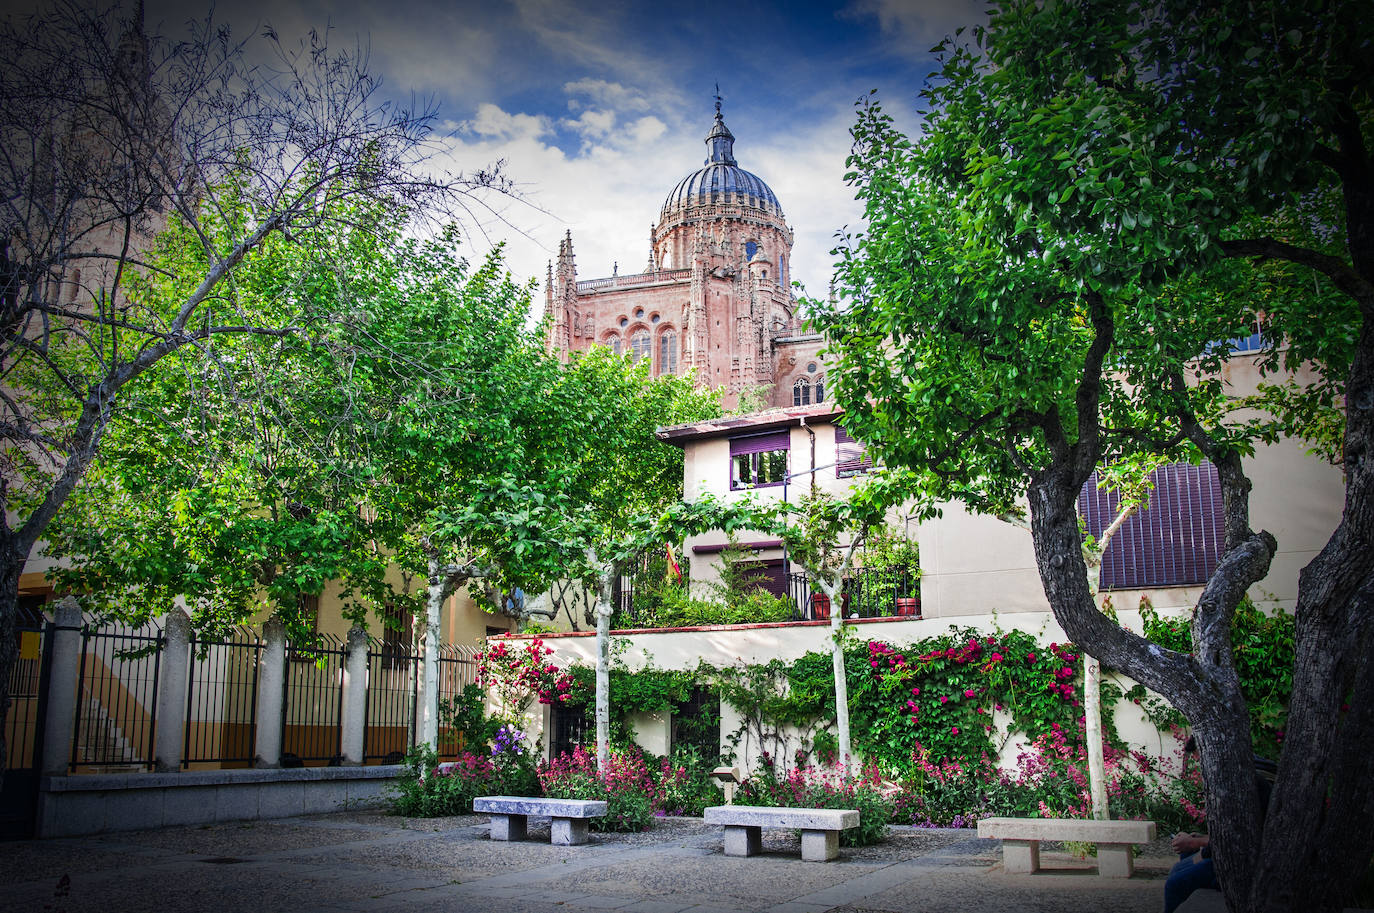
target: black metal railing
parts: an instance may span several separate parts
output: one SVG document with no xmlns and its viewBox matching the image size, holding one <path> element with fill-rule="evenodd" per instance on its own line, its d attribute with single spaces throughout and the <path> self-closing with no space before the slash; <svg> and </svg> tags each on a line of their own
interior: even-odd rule
<svg viewBox="0 0 1374 913">
<path fill-rule="evenodd" d="M 289 660 L 285 665 L 285 685 L 282 748 L 284 765 L 321 761 L 334 766 L 342 760 L 342 728 L 343 674 L 346 661 L 346 645 L 332 635 L 319 634 L 315 645 L 309 648 L 292 647 Z"/>
<path fill-rule="evenodd" d="M 70 769 L 153 767 L 158 683 L 164 637 L 163 632 L 152 623 L 136 629 L 120 626 L 107 630 L 96 629 L 89 624 L 83 626 L 79 678 Z"/>
<path fill-rule="evenodd" d="M 364 763 L 400 763 L 407 749 L 414 741 L 417 707 L 416 697 L 421 663 L 410 647 L 369 638 L 364 747 Z"/>
<path fill-rule="evenodd" d="M 479 647 L 462 645 L 440 645 L 438 652 L 438 699 L 441 704 L 459 696 L 467 685 L 477 683 L 479 676 L 477 655 L 480 651 Z M 438 735 L 438 753 L 441 759 L 454 760 L 463 749 L 461 738 L 444 726 L 441 719 Z"/>
<path fill-rule="evenodd" d="M 193 763 L 218 763 L 222 766 L 245 766 L 252 763 L 256 747 L 256 716 L 258 671 L 263 645 L 256 632 L 239 626 L 220 639 L 199 639 L 192 635 L 187 680 L 187 696 L 182 767 L 189 767 Z"/>
<path fill-rule="evenodd" d="M 845 618 L 904 617 L 921 618 L 919 569 L 912 567 L 890 568 L 858 568 L 845 577 L 840 596 L 841 609 Z M 824 594 L 814 593 L 806 573 L 790 573 L 788 577 L 788 587 L 795 618 L 799 620 L 822 620 L 830 618 L 832 607 Z"/>
<path fill-rule="evenodd" d="M 27 613 L 21 610 L 16 627 L 16 634 L 19 644 L 19 655 L 9 674 L 9 690 L 11 701 L 5 720 L 6 770 L 11 771 L 29 769 L 35 767 L 42 714 L 42 689 L 45 639 L 48 635 L 45 620 L 41 613 Z"/>
</svg>

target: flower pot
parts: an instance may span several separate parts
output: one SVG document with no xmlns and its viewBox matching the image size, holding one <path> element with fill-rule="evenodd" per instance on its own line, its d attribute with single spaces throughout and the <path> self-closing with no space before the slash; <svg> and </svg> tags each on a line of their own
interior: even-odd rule
<svg viewBox="0 0 1374 913">
<path fill-rule="evenodd" d="M 919 599 L 912 597 L 899 597 L 895 599 L 896 613 L 897 616 L 914 617 L 919 615 Z"/>
<path fill-rule="evenodd" d="M 830 610 L 830 599 L 825 593 L 816 593 L 811 595 L 811 618 L 814 620 L 824 620 L 829 618 Z"/>
</svg>

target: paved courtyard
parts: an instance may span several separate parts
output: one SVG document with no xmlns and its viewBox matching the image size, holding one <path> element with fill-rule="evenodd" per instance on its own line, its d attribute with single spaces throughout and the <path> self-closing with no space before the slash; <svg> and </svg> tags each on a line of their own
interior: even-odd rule
<svg viewBox="0 0 1374 913">
<path fill-rule="evenodd" d="M 805 863 L 799 859 L 799 838 L 787 831 L 764 832 L 764 854 L 748 858 L 724 857 L 720 830 L 696 819 L 666 819 L 644 835 L 593 834 L 585 847 L 549 846 L 547 820 L 531 819 L 529 841 L 509 844 L 489 841 L 487 819 L 477 816 L 424 820 L 391 817 L 371 810 L 307 817 L 134 832 L 106 836 L 0 844 L 0 911 L 102 913 L 221 911 L 228 913 L 407 911 L 525 913 L 547 911 L 615 910 L 630 913 L 764 913 L 943 913 L 947 911 L 1109 911 L 1113 913 L 1159 913 L 1163 880 L 1171 859 L 1148 855 L 1137 860 L 1137 877 L 1124 882 L 1097 878 L 1090 864 L 1063 853 L 1044 852 L 1041 865 L 1058 869 L 1029 876 L 1003 873 L 997 842 L 978 840 L 971 831 L 892 829 L 889 841 L 876 847 L 844 849 L 834 863 Z"/>
</svg>

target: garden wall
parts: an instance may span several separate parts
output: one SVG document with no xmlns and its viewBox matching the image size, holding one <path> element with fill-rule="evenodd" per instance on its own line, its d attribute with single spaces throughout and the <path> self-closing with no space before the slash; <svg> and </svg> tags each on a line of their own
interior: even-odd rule
<svg viewBox="0 0 1374 913">
<path fill-rule="evenodd" d="M 774 659 L 793 660 L 809 652 L 829 650 L 830 632 L 829 622 L 793 622 L 761 625 L 717 626 L 686 629 L 648 629 L 613 632 L 613 652 L 631 670 L 652 666 L 659 669 L 694 669 L 702 661 L 717 667 L 766 663 Z M 948 631 L 952 625 L 987 632 L 1017 630 L 1035 635 L 1044 645 L 1068 640 L 1050 613 L 1015 612 L 1006 614 L 965 615 L 954 618 L 899 619 L 857 619 L 845 623 L 860 641 L 879 640 L 898 647 Z M 1136 704 L 1123 700 L 1116 708 L 1115 721 L 1119 734 L 1129 745 L 1157 758 L 1175 751 L 1174 739 L 1160 734 Z M 595 664 L 595 636 L 590 632 L 538 635 L 553 652 L 549 660 L 562 667 Z M 650 750 L 662 754 L 667 744 L 667 720 L 644 717 L 633 721 L 640 743 Z M 1023 742 L 1020 737 L 1005 741 L 1007 715 L 993 713 L 993 724 L 1001 734 L 993 743 L 1002 746 L 999 761 L 1002 767 L 1014 767 Z M 753 740 L 738 746 L 735 762 L 743 770 L 751 769 L 758 760 L 761 747 Z M 739 716 L 728 704 L 721 707 L 721 735 L 723 747 L 740 726 Z M 1142 625 L 1139 611 L 1120 611 L 1119 620 L 1130 629 L 1140 632 Z M 532 722 L 537 731 L 549 725 L 549 708 L 543 707 Z M 788 758 L 801 746 L 798 733 L 793 732 L 786 748 Z M 1114 678 L 1124 691 L 1135 683 L 1123 676 Z M 529 639 L 519 634 L 510 640 Z"/>
</svg>

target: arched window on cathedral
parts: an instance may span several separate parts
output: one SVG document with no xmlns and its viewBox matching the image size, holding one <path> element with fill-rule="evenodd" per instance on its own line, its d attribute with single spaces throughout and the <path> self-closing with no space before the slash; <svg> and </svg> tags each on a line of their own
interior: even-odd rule
<svg viewBox="0 0 1374 913">
<path fill-rule="evenodd" d="M 757 251 L 759 246 L 757 242 L 751 240 L 746 242 L 745 246 L 746 262 L 752 259 Z"/>
<path fill-rule="evenodd" d="M 660 346 L 658 368 L 657 373 L 661 375 L 666 374 L 676 374 L 678 365 L 678 351 L 677 334 L 671 330 L 666 330 L 660 334 Z"/>
<path fill-rule="evenodd" d="M 794 406 L 799 406 L 811 404 L 811 384 L 808 378 L 804 377 L 800 377 L 795 381 L 793 389 L 793 394 Z"/>
<path fill-rule="evenodd" d="M 630 355 L 633 361 L 638 361 L 639 359 L 649 357 L 651 353 L 651 339 L 648 330 L 638 330 L 631 335 L 630 340 Z"/>
<path fill-rule="evenodd" d="M 615 336 L 605 341 L 613 350 L 614 354 L 618 355 L 622 355 L 622 340 L 619 336 Z"/>
<path fill-rule="evenodd" d="M 819 404 L 824 402 L 825 390 L 825 376 L 819 376 L 815 378 L 814 391 L 814 402 Z"/>
</svg>

